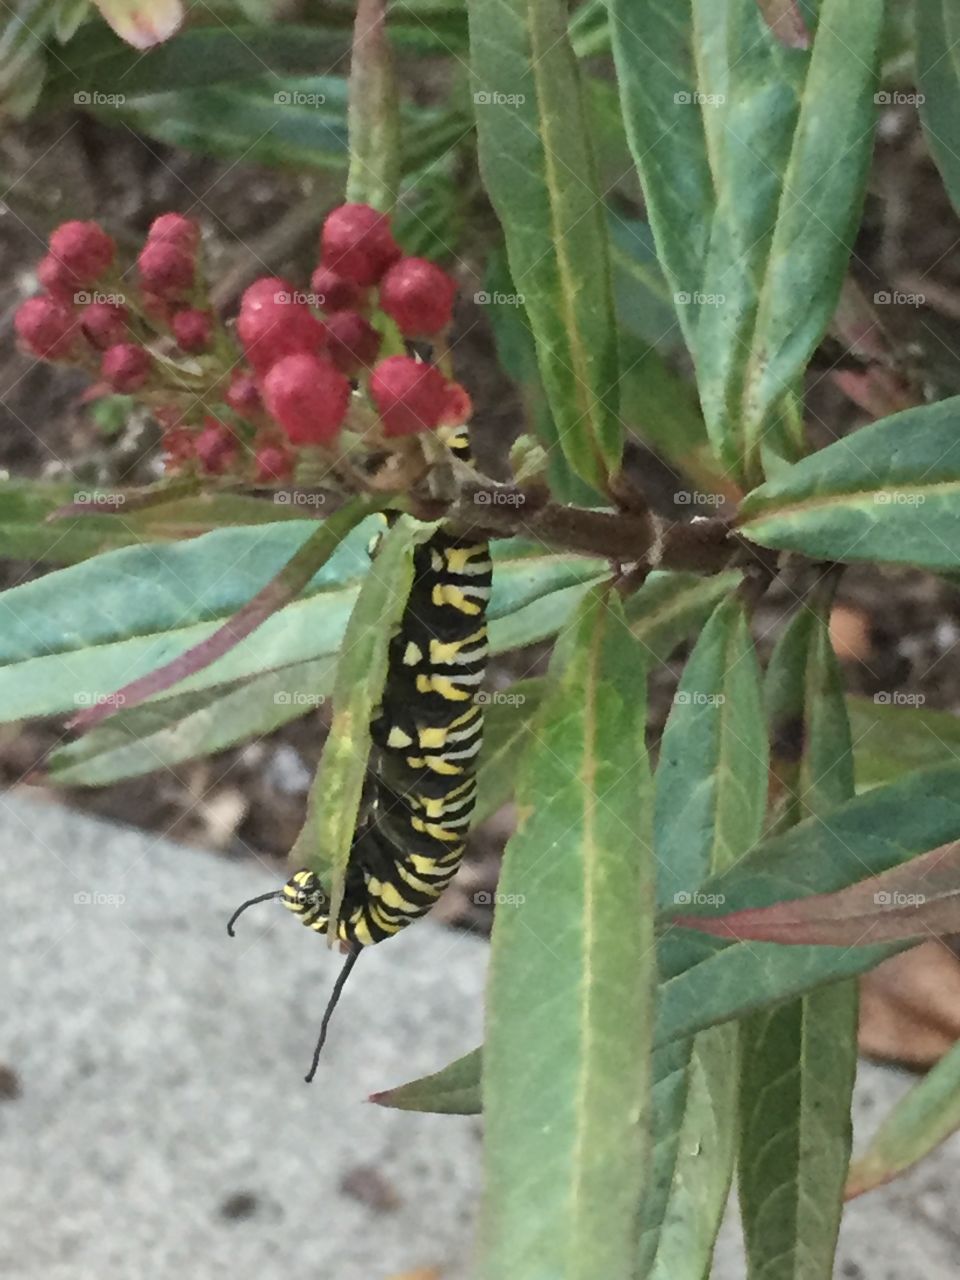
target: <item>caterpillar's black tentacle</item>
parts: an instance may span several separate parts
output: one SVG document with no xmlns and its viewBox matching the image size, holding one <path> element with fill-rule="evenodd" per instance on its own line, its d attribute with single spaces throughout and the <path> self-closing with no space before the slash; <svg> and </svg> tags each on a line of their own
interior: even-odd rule
<svg viewBox="0 0 960 1280">
<path fill-rule="evenodd" d="M 330 1020 L 350 973 L 361 953 L 359 949 L 355 949 L 348 954 L 339 974 L 324 1013 L 309 1072 L 305 1077 L 305 1083 L 311 1083 L 317 1070 L 320 1055 L 324 1045 Z"/>
<path fill-rule="evenodd" d="M 459 536 L 443 526 L 414 552 L 413 583 L 397 635 L 390 641 L 388 674 L 380 711 L 370 728 L 374 749 L 372 800 L 354 835 L 336 934 L 350 951 L 325 1013 L 308 1080 L 312 1080 L 333 1009 L 361 948 L 388 938 L 428 912 L 460 867 L 476 797 L 476 764 L 482 741 L 483 703 L 478 698 L 487 660 L 486 608 L 491 589 L 492 568 L 487 542 Z M 314 872 L 298 870 L 276 895 L 265 895 L 246 904 L 276 896 L 310 928 L 325 934 L 329 926 L 329 897 Z M 443 431 L 448 446 L 464 461 L 471 459 L 466 427 Z"/>
<path fill-rule="evenodd" d="M 234 926 L 240 915 L 250 907 L 259 903 L 270 900 L 280 898 L 282 894 L 283 890 L 277 890 L 253 897 L 239 906 L 230 918 L 227 924 L 227 931 L 230 938 L 235 936 Z"/>
</svg>

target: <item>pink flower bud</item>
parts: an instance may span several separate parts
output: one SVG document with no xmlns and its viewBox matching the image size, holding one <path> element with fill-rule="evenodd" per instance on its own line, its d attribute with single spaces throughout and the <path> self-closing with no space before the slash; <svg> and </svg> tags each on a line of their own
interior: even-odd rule
<svg viewBox="0 0 960 1280">
<path fill-rule="evenodd" d="M 258 372 L 263 373 L 284 356 L 299 353 L 317 353 L 325 344 L 327 334 L 323 324 L 284 282 L 269 279 L 253 282 L 244 295 L 237 323 L 237 334 L 248 360 Z M 278 283 L 284 287 L 274 287 Z"/>
<path fill-rule="evenodd" d="M 297 444 L 328 444 L 337 438 L 346 413 L 350 395 L 349 381 L 327 359 L 313 354 L 299 353 L 286 356 L 272 366 L 264 379 L 263 398 L 269 412 L 291 441 Z"/>
<path fill-rule="evenodd" d="M 317 305 L 326 312 L 335 312 L 356 308 L 364 303 L 366 296 L 366 289 L 345 278 L 330 267 L 319 265 L 311 276 L 311 290 L 317 298 Z"/>
<path fill-rule="evenodd" d="M 240 371 L 233 375 L 226 397 L 227 404 L 242 416 L 250 417 L 262 411 L 263 407 L 259 389 L 256 380 L 251 373 Z"/>
<path fill-rule="evenodd" d="M 172 318 L 172 330 L 178 346 L 183 352 L 194 353 L 205 351 L 209 346 L 214 318 L 209 311 L 189 308 L 176 312 Z"/>
<path fill-rule="evenodd" d="M 204 472 L 213 475 L 222 474 L 230 469 L 237 457 L 237 443 L 229 426 L 216 418 L 206 417 L 202 431 L 196 438 L 194 447 L 196 456 Z"/>
<path fill-rule="evenodd" d="M 362 367 L 371 365 L 377 357 L 381 344 L 381 336 L 362 316 L 352 311 L 341 311 L 327 317 L 329 355 L 336 366 L 344 373 L 350 375 Z"/>
<path fill-rule="evenodd" d="M 79 316 L 83 332 L 94 347 L 103 350 L 121 343 L 130 336 L 129 323 L 129 312 L 124 305 L 102 302 L 95 302 L 84 306 Z"/>
<path fill-rule="evenodd" d="M 457 289 L 455 281 L 435 264 L 422 258 L 402 258 L 389 269 L 381 281 L 379 299 L 381 308 L 392 318 L 406 337 L 432 337 L 449 327 L 452 319 L 453 304 Z"/>
<path fill-rule="evenodd" d="M 25 300 L 15 314 L 14 325 L 17 336 L 22 346 L 34 356 L 51 359 L 64 359 L 73 354 L 80 337 L 80 328 L 74 313 L 61 302 L 45 296 L 39 296 Z"/>
<path fill-rule="evenodd" d="M 335 208 L 326 218 L 321 235 L 321 262 L 342 277 L 360 285 L 376 284 L 387 268 L 400 256 L 401 252 L 393 237 L 387 216 L 364 204 L 350 203 Z"/>
<path fill-rule="evenodd" d="M 148 242 L 172 242 L 192 254 L 198 248 L 200 237 L 200 229 L 195 221 L 175 212 L 168 212 L 158 216 L 151 224 L 147 237 Z"/>
<path fill-rule="evenodd" d="M 192 254 L 178 243 L 168 240 L 148 241 L 138 256 L 138 265 L 141 284 L 145 291 L 161 299 L 169 300 L 184 297 L 194 285 L 195 263 Z"/>
<path fill-rule="evenodd" d="M 95 222 L 75 221 L 60 224 L 52 233 L 49 241 L 50 255 L 60 261 L 80 284 L 91 283 L 98 279 L 112 263 L 115 250 L 114 240 Z"/>
<path fill-rule="evenodd" d="M 104 352 L 101 362 L 101 376 L 118 393 L 131 393 L 143 386 L 149 375 L 152 363 L 149 355 L 143 347 L 133 343 L 123 343 L 112 346 Z"/>
<path fill-rule="evenodd" d="M 382 420 L 385 437 L 395 437 L 413 434 L 434 428 L 442 421 L 447 404 L 448 392 L 446 380 L 436 367 L 405 356 L 391 356 L 379 363 L 374 369 L 370 382 L 370 393 Z"/>
<path fill-rule="evenodd" d="M 258 449 L 255 456 L 255 480 L 261 483 L 271 483 L 289 479 L 293 471 L 293 459 L 286 450 L 275 444 L 265 444 Z"/>
</svg>

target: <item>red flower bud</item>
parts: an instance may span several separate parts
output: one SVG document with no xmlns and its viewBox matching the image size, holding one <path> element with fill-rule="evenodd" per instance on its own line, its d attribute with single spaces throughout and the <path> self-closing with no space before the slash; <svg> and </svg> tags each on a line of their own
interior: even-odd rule
<svg viewBox="0 0 960 1280">
<path fill-rule="evenodd" d="M 382 341 L 381 336 L 362 316 L 352 311 L 341 311 L 327 317 L 329 355 L 336 367 L 346 374 L 353 374 L 361 367 L 371 365 L 377 357 Z"/>
<path fill-rule="evenodd" d="M 195 263 L 191 252 L 178 243 L 167 240 L 148 241 L 138 256 L 138 265 L 141 284 L 145 291 L 166 300 L 184 297 L 194 285 Z"/>
<path fill-rule="evenodd" d="M 165 426 L 162 437 L 162 444 L 165 471 L 172 472 L 177 471 L 194 458 L 194 436 L 188 428 L 178 423 L 179 413 L 176 409 L 164 410 L 156 410 L 157 419 L 162 423 L 166 415 L 170 417 L 175 425 Z"/>
<path fill-rule="evenodd" d="M 60 259 L 51 254 L 46 254 L 38 264 L 36 270 L 37 280 L 50 296 L 60 301 L 72 304 L 76 293 L 80 287 L 80 283 L 75 276 Z"/>
<path fill-rule="evenodd" d="M 442 425 L 459 426 L 469 421 L 472 416 L 473 409 L 471 397 L 464 387 L 456 382 L 448 382 L 446 403 L 442 419 Z"/>
<path fill-rule="evenodd" d="M 276 444 L 265 444 L 258 449 L 255 456 L 255 480 L 262 483 L 269 483 L 289 479 L 293 471 L 293 459 L 286 450 Z"/>
<path fill-rule="evenodd" d="M 269 278 L 254 282 L 244 294 L 237 323 L 237 333 L 247 358 L 258 372 L 263 373 L 279 360 L 288 355 L 305 352 L 317 353 L 326 342 L 326 328 L 309 309 L 284 282 Z"/>
<path fill-rule="evenodd" d="M 326 312 L 335 312 L 355 308 L 364 304 L 367 291 L 328 266 L 321 265 L 316 268 L 311 278 L 311 290 L 317 297 L 317 305 Z"/>
<path fill-rule="evenodd" d="M 210 342 L 213 323 L 213 317 L 209 311 L 189 308 L 176 312 L 172 318 L 172 330 L 178 346 L 182 351 L 189 353 L 198 353 L 206 350 Z"/>
<path fill-rule="evenodd" d="M 49 241 L 50 255 L 60 261 L 66 270 L 73 274 L 78 283 L 92 283 L 102 275 L 112 263 L 115 250 L 114 240 L 95 222 L 69 221 L 54 229 Z"/>
<path fill-rule="evenodd" d="M 233 375 L 226 397 L 227 404 L 242 416 L 248 417 L 261 412 L 263 407 L 259 389 L 253 374 L 241 371 Z"/>
<path fill-rule="evenodd" d="M 263 398 L 269 412 L 291 441 L 297 444 L 329 444 L 336 438 L 345 417 L 350 395 L 350 383 L 327 359 L 313 354 L 299 353 L 286 356 L 271 367 L 263 382 Z"/>
<path fill-rule="evenodd" d="M 101 377 L 116 391 L 122 393 L 131 393 L 143 386 L 151 370 L 151 358 L 143 347 L 133 343 L 123 343 L 112 346 L 104 352 L 101 362 Z"/>
<path fill-rule="evenodd" d="M 402 258 L 389 269 L 381 281 L 379 299 L 381 308 L 394 319 L 403 334 L 408 337 L 432 337 L 448 327 L 452 319 L 453 304 L 457 289 L 455 281 L 435 264 L 422 258 Z"/>
<path fill-rule="evenodd" d="M 395 437 L 418 433 L 436 427 L 443 419 L 448 397 L 447 381 L 437 368 L 405 356 L 391 356 L 379 363 L 373 371 L 370 382 L 370 393 L 383 422 L 385 437 Z"/>
<path fill-rule="evenodd" d="M 41 358 L 62 359 L 73 353 L 80 335 L 79 325 L 73 312 L 61 302 L 45 296 L 39 296 L 25 300 L 15 314 L 14 327 L 21 344 L 30 353 Z"/>
<path fill-rule="evenodd" d="M 170 242 L 176 244 L 192 254 L 197 250 L 200 238 L 200 229 L 195 221 L 175 212 L 168 212 L 158 216 L 151 224 L 147 236 L 148 242 Z"/>
<path fill-rule="evenodd" d="M 129 337 L 129 313 L 125 305 L 103 302 L 94 302 L 84 307 L 80 313 L 80 320 L 83 331 L 92 345 L 101 350 L 120 344 Z"/>
<path fill-rule="evenodd" d="M 334 208 L 326 219 L 321 235 L 321 262 L 342 277 L 359 285 L 375 284 L 391 264 L 400 257 L 401 251 L 393 237 L 387 216 L 364 204 L 351 203 Z"/>
<path fill-rule="evenodd" d="M 196 456 L 203 470 L 208 474 L 222 474 L 231 467 L 237 457 L 237 443 L 228 425 L 214 417 L 207 417 L 201 432 L 196 438 L 194 448 Z"/>
</svg>

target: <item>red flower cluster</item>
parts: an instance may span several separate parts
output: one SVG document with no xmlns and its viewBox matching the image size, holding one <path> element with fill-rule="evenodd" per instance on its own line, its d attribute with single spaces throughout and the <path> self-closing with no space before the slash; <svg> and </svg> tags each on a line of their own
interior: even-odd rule
<svg viewBox="0 0 960 1280">
<path fill-rule="evenodd" d="M 395 347 L 405 339 L 436 339 L 450 328 L 456 289 L 454 281 L 431 261 L 402 255 L 386 216 L 364 204 L 345 204 L 330 212 L 321 231 L 318 264 L 306 293 L 280 277 L 260 277 L 243 294 L 235 332 L 244 360 L 239 360 L 209 307 L 198 272 L 199 228 L 177 212 L 164 214 L 153 222 L 136 262 L 137 289 L 126 293 L 122 276 L 115 274 L 115 244 L 97 223 L 69 222 L 56 229 L 37 273 L 45 292 L 21 305 L 14 324 L 22 347 L 40 358 L 72 362 L 93 371 L 111 389 L 146 399 L 163 427 L 165 463 L 174 470 L 196 464 L 209 475 L 250 470 L 258 481 L 268 483 L 291 476 L 298 446 L 332 446 L 357 402 L 356 429 L 390 439 L 467 420 L 470 397 L 436 368 L 403 353 L 377 360 L 388 332 Z M 177 360 L 195 358 L 184 377 L 177 376 Z M 370 429 L 371 407 L 379 425 Z M 202 379 L 195 392 L 190 377 Z"/>
</svg>

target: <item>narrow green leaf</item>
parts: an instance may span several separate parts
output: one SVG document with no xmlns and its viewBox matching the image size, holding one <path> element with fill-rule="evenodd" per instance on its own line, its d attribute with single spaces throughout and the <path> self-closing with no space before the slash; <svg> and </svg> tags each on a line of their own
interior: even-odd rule
<svg viewBox="0 0 960 1280">
<path fill-rule="evenodd" d="M 479 1274 L 486 1280 L 568 1280 L 631 1275 L 636 1257 L 636 1214 L 644 1180 L 653 972 L 649 787 L 643 738 L 646 673 L 642 655 L 613 596 L 595 593 L 581 609 L 568 665 L 544 702 L 518 791 L 521 825 L 509 845 L 500 882 L 501 905 L 495 918 L 488 1002 L 488 1045 L 483 1087 L 487 1114 L 486 1181 Z"/>
<path fill-rule="evenodd" d="M 276 78 L 269 74 L 237 84 L 227 83 L 192 89 L 129 96 L 122 108 L 104 108 L 96 113 L 105 124 L 121 120 L 126 126 L 166 144 L 187 150 L 255 163 L 317 170 L 344 169 L 348 159 L 346 100 L 346 81 L 336 76 L 308 76 L 283 79 L 281 89 Z"/>
<path fill-rule="evenodd" d="M 716 898 L 709 911 L 692 914 L 716 916 L 824 893 L 833 893 L 897 867 L 928 851 L 960 839 L 960 768 L 956 764 L 926 770 L 853 798 L 831 811 L 827 822 L 816 813 L 785 833 L 763 842 L 735 867 L 709 880 L 704 887 Z"/>
<path fill-rule="evenodd" d="M 114 692 L 118 680 L 131 680 L 148 673 L 208 637 L 271 579 L 316 529 L 316 521 L 294 521 L 284 524 L 219 530 L 183 544 L 126 547 L 0 593 L 0 720 L 13 720 L 94 705 Z M 351 534 L 299 597 L 213 665 L 183 682 L 181 692 L 236 682 L 259 673 L 331 655 L 337 651 L 360 584 L 369 569 L 367 546 L 372 529 L 366 523 Z M 607 571 L 606 563 L 573 556 L 554 556 L 519 540 L 496 543 L 494 585 L 490 605 L 492 651 L 545 639 L 565 623 L 584 586 Z"/>
<path fill-rule="evenodd" d="M 897 413 L 839 440 L 794 465 L 747 496 L 741 509 L 741 530 L 745 536 L 765 546 L 796 551 L 815 558 L 850 561 L 865 560 L 914 564 L 933 569 L 956 569 L 956 505 L 960 491 L 960 397 Z"/>
<path fill-rule="evenodd" d="M 113 713 L 110 703 L 131 709 L 206 670 L 231 652 L 286 606 L 296 600 L 336 552 L 346 537 L 383 501 L 360 496 L 354 498 L 323 522 L 318 522 L 313 532 L 269 581 L 218 629 L 177 657 L 142 676 L 125 683 L 106 701 L 83 708 L 71 723 L 71 727 L 90 728 Z"/>
<path fill-rule="evenodd" d="M 392 56 L 386 33 L 386 0 L 358 0 L 353 35 L 350 73 L 349 126 L 350 158 L 346 190 L 347 201 L 367 203 L 384 212 L 391 211 L 397 200 L 400 174 L 399 151 L 399 104 L 393 70 Z"/>
<path fill-rule="evenodd" d="M 145 56 L 96 23 L 89 23 L 52 59 L 44 97 L 49 106 L 61 105 L 79 91 L 128 100 L 136 96 L 202 88 L 259 79 L 269 72 L 277 91 L 285 89 L 284 77 L 309 76 L 333 64 L 337 50 L 344 49 L 344 35 L 329 27 L 279 23 L 263 25 L 243 20 L 192 26 Z"/>
<path fill-rule="evenodd" d="M 658 257 L 668 281 L 673 305 L 689 350 L 696 353 L 696 322 L 715 201 L 704 130 L 703 113 L 693 99 L 697 89 L 691 0 L 652 0 L 639 6 L 630 0 L 610 0 L 611 37 L 627 135 L 642 184 L 647 212 L 655 236 Z"/>
<path fill-rule="evenodd" d="M 659 902 L 692 901 L 706 878 L 733 865 L 761 837 L 767 785 L 767 745 L 760 690 L 760 673 L 742 601 L 734 594 L 717 605 L 687 662 L 664 733 L 656 776 L 655 831 Z M 641 1207 L 641 1275 L 672 1280 L 700 1277 L 708 1270 L 714 1242 L 726 1204 L 736 1148 L 733 1082 L 738 1078 L 737 1028 L 728 1025 L 656 1051 L 653 1076 L 663 1095 L 653 1114 L 655 1180 Z M 709 1179 L 694 1178 L 691 1191 L 689 1150 L 707 1151 L 696 1167 L 709 1167 Z"/>
<path fill-rule="evenodd" d="M 738 1054 L 736 1027 L 724 1026 L 702 1031 L 692 1039 L 654 1050 L 653 1061 L 654 1081 L 652 1099 L 655 1141 L 651 1174 L 651 1193 L 643 1204 L 638 1275 L 653 1280 L 701 1280 L 706 1272 L 728 1195 L 736 1149 Z"/>
<path fill-rule="evenodd" d="M 481 175 L 504 230 L 513 279 L 524 296 L 544 385 L 563 452 L 574 472 L 602 493 L 607 475 L 619 466 L 623 440 L 617 416 L 617 350 L 605 218 L 598 191 L 577 66 L 566 32 L 567 10 L 562 0 L 468 0 L 471 60 Z"/>
<path fill-rule="evenodd" d="M 672 287 L 679 321 L 695 361 L 707 428 L 721 459 L 741 478 L 760 474 L 760 446 L 786 457 L 797 451 L 795 428 L 783 404 L 832 316 L 860 207 L 871 150 L 873 80 L 883 8 L 880 0 L 852 7 L 843 0 L 823 0 L 811 51 L 785 47 L 767 27 L 755 0 L 685 0 L 683 4 L 635 6 L 621 0 L 611 6 L 613 43 L 626 122 L 662 264 Z"/>
<path fill-rule="evenodd" d="M 714 609 L 742 579 L 738 571 L 729 571 L 706 578 L 693 573 L 671 572 L 653 572 L 638 592 L 626 601 L 625 608 L 632 632 L 645 648 L 652 659 L 662 662 L 666 661 L 679 644 L 704 623 Z"/>
<path fill-rule="evenodd" d="M 44 781 L 66 786 L 101 786 L 122 779 L 137 777 L 187 761 L 214 754 L 249 738 L 260 737 L 293 720 L 315 712 L 332 690 L 336 663 L 332 656 L 315 661 L 288 666 L 226 687 L 213 687 L 165 698 L 128 712 L 121 710 L 105 724 L 53 753 L 42 776 Z"/>
<path fill-rule="evenodd" d="M 920 703 L 924 695 L 901 695 L 885 692 L 870 699 L 850 696 L 846 701 L 854 746 L 857 786 L 862 790 L 893 780 L 912 770 L 938 765 L 947 757 L 960 757 L 960 719 L 952 712 L 925 708 Z"/>
<path fill-rule="evenodd" d="M 477 772 L 478 795 L 473 820 L 474 826 L 484 821 L 510 800 L 514 791 L 518 763 L 531 740 L 533 723 L 548 689 L 548 681 L 544 678 L 532 678 L 516 682 L 506 690 L 478 695 L 485 701 L 483 745 Z"/>
<path fill-rule="evenodd" d="M 914 1085 L 885 1118 L 866 1149 L 852 1164 L 846 1188 L 846 1198 L 855 1197 L 890 1181 L 923 1159 L 960 1127 L 960 1044 L 956 1044 L 924 1077 Z"/>
<path fill-rule="evenodd" d="M 369 1100 L 382 1106 L 408 1111 L 426 1111 L 442 1114 L 474 1114 L 480 1111 L 479 1089 L 478 1050 L 448 1065 L 440 1072 L 405 1085 L 372 1094 Z"/>
<path fill-rule="evenodd" d="M 951 0 L 915 0 L 915 75 L 919 94 L 920 114 L 930 152 L 955 209 L 960 209 L 960 127 L 956 107 L 960 91 L 960 57 L 956 46 L 960 36 L 960 19 Z"/>
<path fill-rule="evenodd" d="M 767 744 L 758 665 L 742 602 L 735 594 L 720 604 L 707 623 L 687 663 L 664 732 L 656 778 L 655 828 L 658 885 L 657 900 L 660 906 L 691 903 L 709 875 L 723 872 L 740 860 L 761 836 L 767 785 Z"/>
<path fill-rule="evenodd" d="M 740 1079 L 741 1141 L 739 1163 L 739 1198 L 750 1276 L 771 1280 L 831 1280 L 851 1141 L 851 1100 L 856 1069 L 858 1004 L 856 983 L 846 982 L 822 988 L 798 1000 L 753 1015 L 741 1024 L 742 1072 Z M 827 619 L 832 591 L 828 582 L 818 597 L 800 610 L 778 643 L 767 671 L 767 700 L 779 780 L 788 794 L 781 821 L 789 826 L 805 813 L 824 817 L 854 794 L 853 760 L 840 671 L 830 643 Z"/>
<path fill-rule="evenodd" d="M 708 430 L 721 457 L 747 478 L 760 474 L 760 444 L 782 456 L 795 456 L 798 444 L 784 415 L 784 400 L 823 334 L 833 314 L 858 221 L 872 149 L 875 68 L 884 8 L 882 0 L 865 0 L 853 7 L 844 0 L 822 0 L 810 51 L 785 47 L 766 26 L 755 0 L 694 0 L 694 19 L 700 56 L 698 89 L 704 96 L 707 142 L 716 191 L 716 209 L 704 273 L 695 347 L 698 381 Z"/>
</svg>

